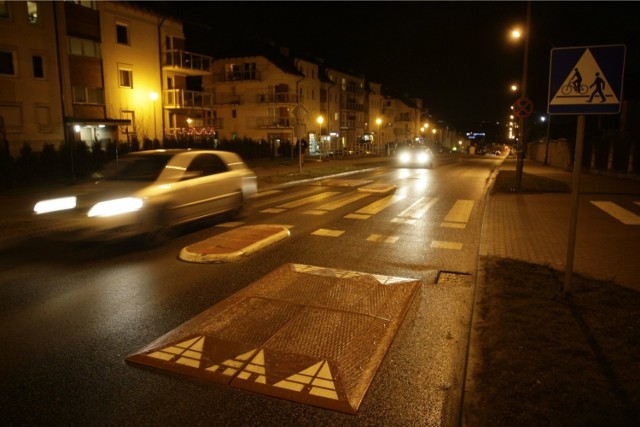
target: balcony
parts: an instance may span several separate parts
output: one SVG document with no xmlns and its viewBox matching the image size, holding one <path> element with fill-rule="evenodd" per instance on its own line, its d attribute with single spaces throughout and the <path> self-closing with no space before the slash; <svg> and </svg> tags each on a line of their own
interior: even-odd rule
<svg viewBox="0 0 640 427">
<path fill-rule="evenodd" d="M 243 104 L 241 96 L 237 95 L 227 94 L 218 94 L 213 97 L 213 105 L 238 105 Z"/>
<path fill-rule="evenodd" d="M 169 50 L 164 52 L 163 59 L 163 70 L 170 70 L 177 71 L 192 76 L 201 76 L 210 74 L 212 58 L 211 57 L 185 51 L 181 50 Z"/>
<path fill-rule="evenodd" d="M 277 92 L 273 93 L 257 94 L 257 103 L 260 104 L 270 103 L 273 104 L 295 104 L 302 103 L 304 100 L 302 96 L 295 94 L 295 92 Z"/>
<path fill-rule="evenodd" d="M 207 92 L 192 91 L 181 89 L 169 89 L 167 90 L 163 90 L 163 104 L 164 108 L 171 109 L 195 108 L 206 109 L 211 109 L 212 105 L 212 94 Z"/>
<path fill-rule="evenodd" d="M 294 119 L 286 117 L 258 117 L 256 120 L 256 127 L 266 129 L 279 129 L 286 128 L 291 129 L 295 123 Z"/>
<path fill-rule="evenodd" d="M 213 74 L 213 81 L 216 83 L 232 82 L 251 81 L 261 81 L 261 72 L 257 70 L 250 70 L 246 71 L 229 71 L 221 73 L 217 73 Z"/>
</svg>

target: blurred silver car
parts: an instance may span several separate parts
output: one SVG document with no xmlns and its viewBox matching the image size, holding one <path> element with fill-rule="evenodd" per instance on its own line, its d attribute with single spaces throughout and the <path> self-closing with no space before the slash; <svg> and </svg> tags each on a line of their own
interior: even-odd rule
<svg viewBox="0 0 640 427">
<path fill-rule="evenodd" d="M 96 174 L 92 182 L 69 187 L 56 196 L 37 202 L 33 209 L 35 213 L 50 220 L 56 237 L 86 240 L 110 240 L 142 235 L 150 238 L 164 236 L 172 227 L 223 213 L 240 213 L 248 200 L 257 192 L 257 176 L 236 153 L 212 150 L 160 149 L 126 154 Z"/>
</svg>

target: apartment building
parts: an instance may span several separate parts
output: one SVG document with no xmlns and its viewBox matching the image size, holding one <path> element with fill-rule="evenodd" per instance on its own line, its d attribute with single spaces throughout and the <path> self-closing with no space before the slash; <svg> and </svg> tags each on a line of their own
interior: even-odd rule
<svg viewBox="0 0 640 427">
<path fill-rule="evenodd" d="M 169 16 L 165 16 L 152 9 L 126 2 L 96 1 L 0 1 L 0 114 L 9 151 L 13 157 L 17 157 L 23 144 L 29 144 L 34 151 L 40 151 L 46 143 L 57 146 L 65 140 L 90 145 L 109 141 L 122 143 L 146 139 L 162 141 L 165 136 L 190 135 L 213 135 L 211 99 L 206 92 L 188 90 L 188 79 L 210 74 L 211 57 L 186 52 L 182 23 Z"/>
<path fill-rule="evenodd" d="M 277 151 L 282 144 L 295 147 L 296 142 L 304 138 L 309 144 L 309 155 L 323 155 L 346 150 L 358 150 L 367 145 L 371 150 L 409 134 L 419 127 L 421 105 L 398 104 L 403 106 L 401 114 L 395 115 L 394 111 L 400 107 L 387 107 L 382 92 L 382 84 L 369 82 L 363 77 L 327 65 L 322 61 L 291 55 L 287 48 L 255 47 L 255 51 L 236 56 L 214 58 L 211 75 L 203 79 L 203 88 L 212 94 L 214 106 L 213 114 L 219 139 L 247 138 L 268 143 Z M 406 132 L 396 134 L 394 122 L 397 118 L 406 121 L 412 118 L 415 122 L 402 128 Z"/>
</svg>

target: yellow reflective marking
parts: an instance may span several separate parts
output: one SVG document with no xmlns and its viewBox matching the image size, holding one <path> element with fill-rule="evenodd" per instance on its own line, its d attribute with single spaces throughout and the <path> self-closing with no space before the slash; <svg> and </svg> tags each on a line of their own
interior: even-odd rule
<svg viewBox="0 0 640 427">
<path fill-rule="evenodd" d="M 357 193 L 353 193 L 339 199 L 338 200 L 321 205 L 318 209 L 329 211 L 337 209 L 346 205 L 353 202 L 369 196 L 369 194 Z"/>
<path fill-rule="evenodd" d="M 358 219 L 365 220 L 369 218 L 370 218 L 371 215 L 366 215 L 352 214 L 348 214 L 344 216 L 344 218 L 353 219 Z"/>
<path fill-rule="evenodd" d="M 198 357 L 198 360 L 197 360 L 190 358 L 184 357 L 182 357 L 175 362 L 178 364 L 180 364 L 189 366 L 197 368 L 200 364 L 200 361 Z"/>
<path fill-rule="evenodd" d="M 310 210 L 303 212 L 303 214 L 310 215 L 317 215 L 317 216 L 326 214 L 327 212 L 328 211 L 316 210 Z"/>
<path fill-rule="evenodd" d="M 229 368 L 228 368 L 224 370 L 222 374 L 225 375 L 229 376 L 233 376 L 237 371 L 237 369 Z"/>
<path fill-rule="evenodd" d="M 468 222 L 474 204 L 474 200 L 458 200 L 450 210 L 444 219 L 445 222 L 455 222 L 464 223 Z"/>
<path fill-rule="evenodd" d="M 216 227 L 227 228 L 231 228 L 239 226 L 245 224 L 245 222 L 239 222 L 235 221 L 237 222 L 226 222 L 219 224 L 216 225 Z"/>
<path fill-rule="evenodd" d="M 619 221 L 626 225 L 640 225 L 640 217 L 634 213 L 623 208 L 615 203 L 607 201 L 591 201 L 592 204 L 609 214 Z"/>
<path fill-rule="evenodd" d="M 416 219 L 404 218 L 400 218 L 396 217 L 391 220 L 391 222 L 398 223 L 408 224 L 413 225 L 416 223 Z"/>
<path fill-rule="evenodd" d="M 291 376 L 288 378 L 292 381 L 293 381 L 305 384 L 309 384 L 311 381 L 311 377 L 305 375 L 295 374 Z"/>
<path fill-rule="evenodd" d="M 310 234 L 315 235 L 331 237 L 338 237 L 344 233 L 346 231 L 340 230 L 319 229 L 315 231 Z"/>
<path fill-rule="evenodd" d="M 171 354 L 166 353 L 159 351 L 157 351 L 148 355 L 149 357 L 158 359 L 162 360 L 166 360 L 165 361 L 170 359 L 174 356 Z"/>
<path fill-rule="evenodd" d="M 357 214 L 365 214 L 372 215 L 378 213 L 389 206 L 399 201 L 403 200 L 407 196 L 401 195 L 392 195 L 383 198 L 364 207 L 360 209 L 355 212 Z"/>
<path fill-rule="evenodd" d="M 242 367 L 244 364 L 241 362 L 234 360 L 228 360 L 224 362 L 222 362 L 226 365 L 231 367 L 238 368 Z"/>
<path fill-rule="evenodd" d="M 466 228 L 466 223 L 453 223 L 443 222 L 442 224 L 441 222 L 441 227 L 453 228 L 457 228 L 462 229 Z"/>
<path fill-rule="evenodd" d="M 428 199 L 429 198 L 421 198 L 410 206 L 398 215 L 398 218 L 404 218 L 419 219 L 440 199 L 436 198 Z"/>
<path fill-rule="evenodd" d="M 262 213 L 280 213 L 286 211 L 286 209 L 282 209 L 271 208 L 267 209 L 260 211 Z"/>
<path fill-rule="evenodd" d="M 394 243 L 398 240 L 398 236 L 387 236 L 375 234 L 372 234 L 365 240 L 380 243 Z"/>
<path fill-rule="evenodd" d="M 463 244 L 458 242 L 436 241 L 432 241 L 431 245 L 429 245 L 433 248 L 450 249 L 458 250 L 462 249 L 463 245 Z"/>
<path fill-rule="evenodd" d="M 329 365 L 325 362 L 318 373 L 318 377 L 326 379 L 334 380 L 333 379 Z"/>
<path fill-rule="evenodd" d="M 328 363 L 324 361 L 313 365 L 296 374 L 291 375 L 285 380 L 280 381 L 273 386 L 283 388 L 295 391 L 302 391 L 305 385 L 312 384 L 309 390 L 309 394 L 326 398 L 338 400 L 338 396 L 335 390 L 335 386 Z"/>
<path fill-rule="evenodd" d="M 309 394 L 335 400 L 339 400 L 336 392 L 331 390 L 329 390 L 322 388 L 315 387 L 310 390 Z"/>
<path fill-rule="evenodd" d="M 249 380 L 253 374 L 256 374 L 254 381 L 261 383 L 266 384 L 266 379 L 265 374 L 266 374 L 264 354 L 264 350 L 260 350 L 256 355 L 244 368 L 238 375 L 238 378 L 246 380 Z M 247 352 L 246 354 L 242 356 L 246 356 Z"/>
<path fill-rule="evenodd" d="M 171 346 L 173 347 L 168 347 L 163 350 L 164 351 L 172 354 L 177 355 L 182 353 L 183 349 L 176 347 L 175 347 Z"/>
<path fill-rule="evenodd" d="M 284 208 L 289 209 L 298 207 L 325 199 L 341 193 L 337 192 L 325 192 L 319 194 L 300 199 L 289 203 L 284 204 L 277 206 L 280 208 Z"/>
</svg>

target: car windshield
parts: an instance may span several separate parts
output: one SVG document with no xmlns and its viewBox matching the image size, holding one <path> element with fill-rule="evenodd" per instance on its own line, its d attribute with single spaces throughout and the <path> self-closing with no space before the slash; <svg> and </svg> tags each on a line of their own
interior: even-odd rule
<svg viewBox="0 0 640 427">
<path fill-rule="evenodd" d="M 159 176 L 172 156 L 170 155 L 155 155 L 153 156 L 124 156 L 117 161 L 112 162 L 104 167 L 100 172 L 95 174 L 93 178 L 111 180 L 147 181 L 151 182 L 156 180 Z"/>
</svg>

